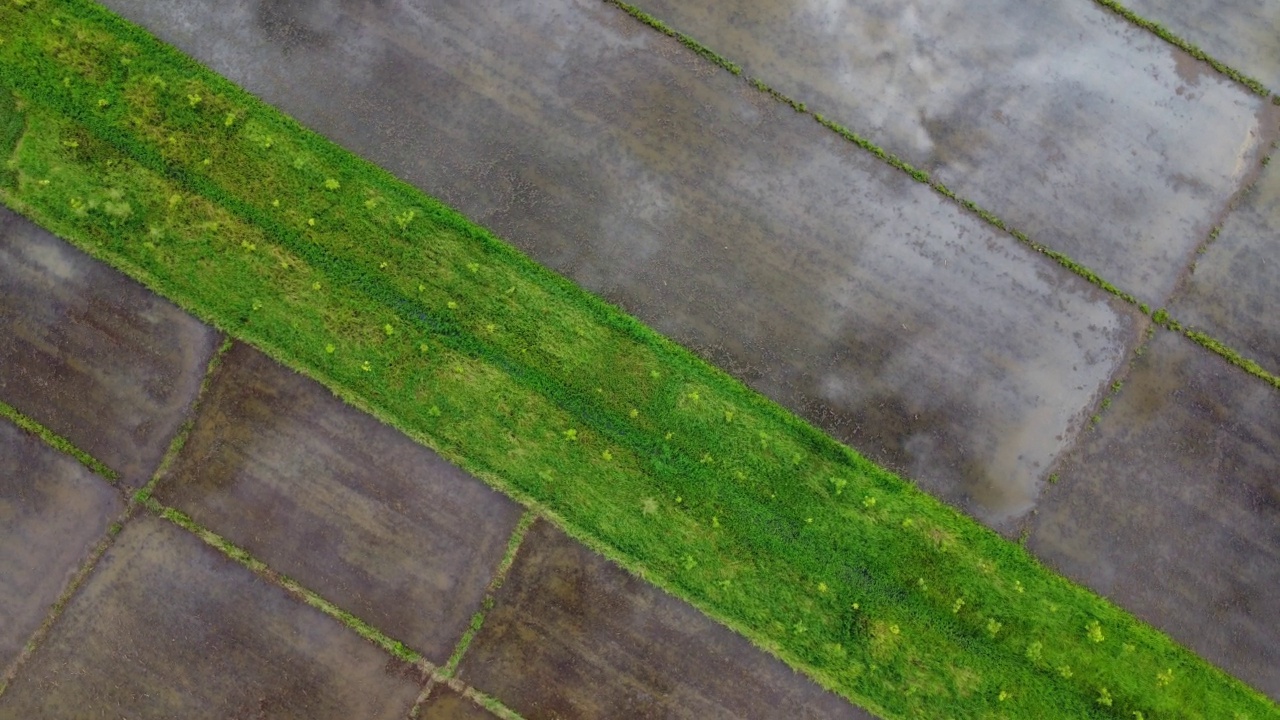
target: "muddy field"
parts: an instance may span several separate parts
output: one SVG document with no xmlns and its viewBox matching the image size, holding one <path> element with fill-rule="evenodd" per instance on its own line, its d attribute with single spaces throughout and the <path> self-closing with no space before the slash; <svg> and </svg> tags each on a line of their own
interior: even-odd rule
<svg viewBox="0 0 1280 720">
<path fill-rule="evenodd" d="M 992 0 L 906 4 L 881 0 L 851 4 L 814 0 L 788 4 L 769 0 L 734 0 L 706 5 L 657 0 L 643 0 L 636 4 L 743 65 L 744 69 L 937 175 L 961 196 L 970 198 L 1041 242 L 1066 253 L 1153 307 L 1164 303 L 1182 269 L 1274 130 L 1267 99 L 1253 96 L 1147 32 L 1130 26 L 1092 2 L 1032 4 Z"/>
<path fill-rule="evenodd" d="M 1127 6 L 1147 17 L 1156 19 L 1177 34 L 1201 48 L 1217 59 L 1258 80 L 1273 92 L 1280 91 L 1280 36 L 1274 30 L 1280 26 L 1280 6 L 1261 0 L 1228 0 L 1224 2 L 1212 2 L 1181 0 L 1132 0 Z"/>
<path fill-rule="evenodd" d="M 1010 537 L 1028 532 L 1028 547 L 1049 565 L 1106 596 L 1274 698 L 1280 698 L 1280 609 L 1273 590 L 1280 582 L 1280 393 L 1183 337 L 1160 330 L 1137 356 L 1149 322 L 1140 313 L 888 165 L 608 4 L 590 0 L 408 2 L 403 0 L 194 3 L 108 0 L 112 7 L 316 130 L 456 207 L 540 261 L 625 309 L 866 454 Z M 704 8 L 650 0 L 640 5 L 777 88 L 938 176 L 954 190 L 1130 291 L 1280 373 L 1276 270 L 1280 168 L 1258 162 L 1280 132 L 1276 108 L 1159 39 L 1088 2 L 1036 8 L 1007 0 L 929 5 L 733 2 Z M 824 717 L 859 714 L 686 606 L 652 590 L 538 522 L 496 598 L 485 591 L 519 513 L 516 505 L 246 347 L 235 347 L 218 373 L 158 496 L 441 663 L 484 596 L 496 606 L 459 674 L 529 717 L 737 707 L 736 714 L 801 705 Z M 446 717 L 488 716 L 457 686 L 430 684 L 177 529 L 149 516 L 131 521 L 0 702 L 0 710 L 38 713 L 103 701 L 130 713 L 152 688 L 192 682 L 202 693 L 162 696 L 172 712 L 261 713 L 310 703 L 314 711 L 391 717 L 415 704 Z M 0 213 L 0 398 L 121 470 L 125 489 L 146 483 L 190 409 L 219 334 L 5 210 Z M 0 472 L 1 548 L 34 537 L 14 574 L 28 591 L 0 595 L 0 670 L 12 659 L 123 504 L 120 493 L 84 490 L 95 478 L 28 437 L 0 427 L 0 470 L 15 457 L 47 483 L 33 495 Z M 1280 85 L 1264 8 L 1241 2 L 1228 10 L 1133 4 L 1273 87 Z M 248 665 L 227 667 L 214 635 L 243 639 Z M 94 683 L 58 689 L 58 676 L 110 666 Z M 172 611 L 138 588 L 159 587 L 190 613 Z M 282 672 L 298 681 L 286 695 L 258 680 Z M 116 667 L 112 648 L 137 643 L 143 649 Z M 619 610 L 626 623 L 594 613 L 593 597 Z M 95 623 L 91 601 L 120 623 Z M 54 580 L 37 582 L 31 563 L 49 567 Z M 1196 252 L 1219 223 L 1218 240 Z"/>
<path fill-rule="evenodd" d="M 528 5 L 515 12 L 501 3 L 291 5 L 211 7 L 118 3 L 115 7 L 323 133 L 449 202 L 533 256 L 721 365 L 763 392 L 937 494 L 995 525 L 1030 507 L 1049 461 L 1069 442 L 1138 334 L 1132 311 L 812 121 L 791 111 L 612 7 L 585 1 Z"/>
</svg>

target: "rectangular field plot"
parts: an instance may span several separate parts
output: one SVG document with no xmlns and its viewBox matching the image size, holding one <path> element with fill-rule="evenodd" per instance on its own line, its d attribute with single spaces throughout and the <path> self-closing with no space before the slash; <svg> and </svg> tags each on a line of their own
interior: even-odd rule
<svg viewBox="0 0 1280 720">
<path fill-rule="evenodd" d="M 156 494 L 158 500 L 179 510 L 340 607 L 426 655 L 434 663 L 443 664 L 479 605 L 485 588 L 494 573 L 519 514 L 518 505 L 390 427 L 334 398 L 323 386 L 284 367 L 248 346 L 238 344 L 228 353 L 206 396 L 190 437 Z"/>
<path fill-rule="evenodd" d="M 218 339 L 215 331 L 131 279 L 63 242 L 27 219 L 0 206 L 0 399 L 60 434 L 119 473 L 124 483 L 136 488 L 149 480 L 196 394 Z"/>
<path fill-rule="evenodd" d="M 1280 476 L 1280 393 L 1174 333 L 1162 332 L 1150 345 L 1097 430 L 1086 435 L 1065 460 L 1059 483 L 1046 493 L 1028 546 L 1052 567 L 1093 588 L 1274 698 L 1280 699 L 1280 561 L 1280 506 L 1277 502 L 1277 480 Z"/>
<path fill-rule="evenodd" d="M 0 700 L 0 716 L 19 718 L 83 717 L 86 709 L 107 710 L 116 717 L 254 718 L 404 718 L 420 689 L 413 672 L 334 620 L 288 596 L 282 589 L 266 584 L 243 567 L 171 523 L 145 514 L 131 522 L 104 556 L 48 637 Z"/>
<path fill-rule="evenodd" d="M 711 4 L 639 0 L 634 4 L 738 63 L 751 75 L 934 175 L 961 196 L 974 201 L 1039 242 L 1068 255 L 1153 307 L 1161 305 L 1216 217 L 1274 131 L 1269 102 L 1226 80 L 1189 56 L 1091 2 L 1028 3 L 1017 0 L 952 0 L 910 6 L 888 0 L 861 2 L 733 0 Z"/>
</svg>

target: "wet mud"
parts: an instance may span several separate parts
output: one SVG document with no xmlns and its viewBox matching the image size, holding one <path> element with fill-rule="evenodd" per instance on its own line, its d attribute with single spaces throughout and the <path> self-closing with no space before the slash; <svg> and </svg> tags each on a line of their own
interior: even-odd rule
<svg viewBox="0 0 1280 720">
<path fill-rule="evenodd" d="M 543 521 L 532 526 L 485 622 L 459 668 L 460 679 L 495 696 L 528 720 L 563 718 L 869 718 L 873 717 L 829 692 L 689 606 L 629 574 Z"/>
<path fill-rule="evenodd" d="M 328 718 L 403 718 L 416 699 L 420 685 L 383 651 L 330 618 L 265 583 L 188 532 L 146 514 L 129 523 L 69 605 L 43 646 L 35 653 L 0 700 L 0 716 L 14 718 L 85 718 L 87 710 L 121 718 Z"/>
<path fill-rule="evenodd" d="M 396 430 L 341 402 L 321 385 L 282 366 L 253 348 L 239 343 L 229 351 L 208 390 L 191 433 L 175 464 L 158 486 L 157 497 L 348 612 L 422 653 L 433 663 L 443 664 L 464 632 L 502 558 L 521 511 L 519 506 Z"/>
<path fill-rule="evenodd" d="M 111 523 L 124 510 L 124 501 L 108 484 L 76 462 L 4 419 L 0 419 L 0 672 L 11 663 L 44 620 L 51 607 Z"/>
<path fill-rule="evenodd" d="M 123 483 L 139 488 L 149 480 L 194 398 L 219 339 L 216 332 L 127 277 L 83 253 L 6 208 L 0 207 L 0 399 L 61 435 L 120 474 Z"/>
<path fill-rule="evenodd" d="M 498 717 L 480 707 L 443 684 L 438 684 L 432 690 L 427 700 L 422 706 L 418 717 L 422 720 L 488 720 Z"/>
<path fill-rule="evenodd" d="M 1258 182 L 1240 200 L 1238 205 L 1224 222 L 1219 237 L 1208 248 L 1186 280 L 1181 293 L 1171 305 L 1171 311 L 1178 320 L 1205 332 L 1254 361 L 1273 374 L 1280 375 L 1280 162 L 1273 161 L 1264 169 Z"/>
<path fill-rule="evenodd" d="M 1047 492 L 1033 521 L 1029 548 L 1053 568 L 1103 594 L 1245 682 L 1280 700 L 1280 556 L 1280 393 L 1181 336 L 1162 331 L 1139 360 L 1097 431 L 1086 434 L 1064 460 L 1059 482 Z"/>
<path fill-rule="evenodd" d="M 1171 292 L 1179 274 L 1258 154 L 1267 102 L 1217 75 L 1211 68 L 1091 2 L 1033 3 L 1005 0 L 890 1 L 861 2 L 745 0 L 711 3 L 640 0 L 637 5 L 742 65 L 745 71 L 934 174 L 961 196 L 971 199 L 1038 241 L 1066 253 L 1121 288 L 1158 307 Z"/>
<path fill-rule="evenodd" d="M 111 6 L 343 145 L 454 205 L 534 257 L 731 371 L 749 384 L 967 512 L 997 527 L 1034 504 L 1038 478 L 1076 430 L 1136 335 L 1133 316 L 1075 276 L 940 198 L 933 192 L 610 6 L 586 0 L 443 2 L 182 3 L 111 0 Z"/>
<path fill-rule="evenodd" d="M 1261 82 L 1272 92 L 1280 92 L 1280 9 L 1280 5 L 1264 0 L 1129 0 L 1125 5 L 1146 18 L 1162 24 L 1184 39 L 1198 46 L 1212 57 Z"/>
</svg>

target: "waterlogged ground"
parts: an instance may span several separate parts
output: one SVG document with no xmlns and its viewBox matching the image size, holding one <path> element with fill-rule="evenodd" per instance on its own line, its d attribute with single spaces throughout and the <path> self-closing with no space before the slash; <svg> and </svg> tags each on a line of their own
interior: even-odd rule
<svg viewBox="0 0 1280 720">
<path fill-rule="evenodd" d="M 310 126 L 460 208 L 539 260 L 616 303 L 921 486 L 997 526 L 1030 507 L 1048 464 L 1073 436 L 1137 335 L 1134 312 L 804 116 L 798 115 L 610 6 L 587 0 L 555 0 L 513 7 L 501 2 L 205 5 L 117 2 L 115 7 Z"/>
<path fill-rule="evenodd" d="M 1279 700 L 1280 392 L 1180 336 L 1161 329 L 1146 346 L 1143 316 L 871 155 L 606 3 L 584 0 L 204 2 L 110 0 L 109 5 L 312 127 L 462 210 L 537 259 L 624 308 L 865 453 L 1002 532 L 1025 531 L 1033 553 Z M 494 717 L 481 693 L 525 717 L 861 717 L 865 715 L 689 607 L 629 576 L 538 519 L 525 535 L 518 506 L 251 348 L 234 344 L 206 378 L 220 335 L 17 216 L 0 209 L 0 399 L 121 471 L 117 487 L 0 418 L 0 717 L 63 717 L 90 706 L 121 717 Z M 960 194 L 1279 374 L 1280 168 L 1259 162 L 1280 130 L 1272 104 L 1095 4 L 804 2 L 789 5 L 749 0 L 702 6 L 647 0 L 640 5 L 771 85 L 932 173 Z M 1274 88 L 1277 82 L 1271 12 L 1260 3 L 1172 6 L 1140 1 L 1132 6 Z M 154 496 L 267 563 L 257 574 L 127 497 L 154 475 L 185 422 L 191 433 L 162 473 Z M 416 665 L 303 602 L 282 575 L 423 657 Z M 60 614 L 47 612 L 77 575 L 85 578 Z M 471 638 L 472 614 L 488 609 L 483 627 Z"/>
<path fill-rule="evenodd" d="M 1129 25 L 1093 2 L 1027 3 L 1014 0 L 947 0 L 943 2 L 731 0 L 713 3 L 640 0 L 635 4 L 743 66 L 743 70 L 935 174 L 960 195 L 975 201 L 1036 240 L 1064 252 L 1154 307 L 1164 302 L 1191 254 L 1273 133 L 1267 100 L 1250 94 L 1149 33 Z"/>
<path fill-rule="evenodd" d="M 58 433 L 120 473 L 124 482 L 136 488 L 145 484 L 194 397 L 218 339 L 215 332 L 134 281 L 95 261 L 5 208 L 0 208 L 0 324 L 5 338 L 0 343 L 0 399 Z"/>
<path fill-rule="evenodd" d="M 1174 333 L 1162 332 L 1149 344 L 1097 429 L 1085 436 L 1061 463 L 1059 483 L 1047 491 L 1032 524 L 1030 548 L 1051 566 L 1091 587 L 1274 698 L 1280 694 L 1280 545 L 1280 394 Z"/>
<path fill-rule="evenodd" d="M 1171 305 L 1172 311 L 1185 322 L 1208 332 L 1260 364 L 1273 374 L 1280 375 L 1280 324 L 1275 320 L 1280 314 L 1280 163 L 1275 161 L 1266 167 L 1258 181 L 1240 198 L 1238 206 L 1224 222 L 1218 239 L 1207 248 Z"/>
<path fill-rule="evenodd" d="M 1179 36 L 1196 45 L 1220 61 L 1261 82 L 1272 92 L 1280 91 L 1280 32 L 1280 5 L 1264 0 L 1131 0 L 1125 5 L 1145 16 L 1156 19 Z"/>
</svg>

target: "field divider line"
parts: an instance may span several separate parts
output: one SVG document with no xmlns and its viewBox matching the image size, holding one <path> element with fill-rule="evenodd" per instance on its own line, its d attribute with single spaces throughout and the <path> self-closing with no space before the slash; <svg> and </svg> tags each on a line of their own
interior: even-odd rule
<svg viewBox="0 0 1280 720">
<path fill-rule="evenodd" d="M 78 447 L 65 438 L 6 403 L 0 400 L 0 417 L 6 418 L 22 429 L 34 435 L 50 447 L 77 460 L 88 469 L 106 480 L 113 485 L 117 485 L 119 481 L 119 474 L 104 463 Z"/>
<path fill-rule="evenodd" d="M 1062 252 L 1034 240 L 1024 232 L 1013 227 L 975 202 L 962 197 L 926 171 L 887 151 L 871 140 L 810 109 L 806 103 L 796 100 L 777 90 L 758 77 L 749 76 L 744 79 L 749 85 L 798 113 L 811 116 L 818 123 L 917 181 L 930 186 L 933 190 L 1034 251 L 1045 256 L 1108 294 L 1133 307 L 1163 326 L 1169 315 L 1163 308 L 1155 310 L 1132 294 L 1124 291 L 1091 269 Z M 677 40 L 695 52 L 736 76 L 742 76 L 741 66 L 728 60 L 691 37 L 675 30 L 659 19 L 622 0 L 603 0 L 653 29 Z M 1186 331 L 1188 338 L 1280 391 L 1280 378 L 1228 346 L 1203 333 Z M 1190 52 L 1194 56 L 1211 64 L 1215 69 L 1244 84 L 1253 92 L 1265 97 L 1270 93 L 1259 83 L 1255 87 L 1232 75 L 1225 73 L 1221 68 L 1231 69 L 1200 51 Z M 1112 10 L 1123 7 L 1111 0 L 1094 0 Z M 1272 96 L 1275 104 L 1280 105 L 1280 95 Z M 1269 155 L 1258 160 L 1260 165 L 1265 164 Z M 1174 321 L 1179 332 L 1183 327 Z M 1189 47 L 1195 47 L 1180 40 Z"/>
<path fill-rule="evenodd" d="M 445 665 L 437 671 L 445 680 L 453 677 L 462 659 L 474 638 L 481 628 L 485 617 L 495 604 L 497 592 L 501 587 L 510 569 L 514 563 L 517 555 L 529 530 L 538 517 L 533 511 L 527 510 L 518 521 L 508 541 L 505 553 L 486 589 L 480 610 L 474 614 L 470 624 L 463 634 Z"/>
<path fill-rule="evenodd" d="M 86 581 L 96 567 L 99 561 L 123 529 L 125 524 L 136 514 L 136 505 L 128 504 L 115 521 L 110 524 L 106 532 L 92 548 L 79 568 L 68 582 L 50 609 L 41 625 L 36 629 L 19 654 L 0 676 L 0 697 L 2 697 L 23 666 L 38 649 L 47 637 L 74 595 Z"/>
<path fill-rule="evenodd" d="M 1270 96 L 1273 103 L 1280 106 L 1280 95 L 1275 95 L 1259 81 L 1239 71 L 1209 55 L 1193 43 L 1174 33 L 1160 23 L 1145 18 L 1116 0 L 1095 0 L 1096 3 L 1132 24 L 1149 32 L 1195 58 L 1210 65 L 1216 72 L 1247 89 L 1251 92 L 1265 98 Z"/>
<path fill-rule="evenodd" d="M 504 581 L 529 530 L 539 516 L 533 510 L 527 509 L 521 516 L 507 542 L 505 553 L 486 588 L 480 608 L 472 617 L 445 665 L 436 669 L 420 694 L 410 713 L 410 718 L 417 718 L 428 697 L 435 686 L 442 683 L 461 683 L 455 677 L 458 666 L 482 626 L 487 613 L 494 607 L 497 593 Z M 488 709 L 479 699 L 468 696 L 474 702 Z M 490 696 L 478 693 L 486 699 Z M 452 689 L 458 689 L 449 684 Z"/>
<path fill-rule="evenodd" d="M 339 607 L 296 581 L 277 571 L 220 535 L 206 528 L 184 513 L 148 497 L 138 503 L 158 517 L 166 520 L 191 533 L 216 550 L 245 567 L 260 577 L 283 590 L 296 599 L 322 612 L 394 657 L 417 669 L 424 678 L 434 674 L 437 668 L 420 653 Z"/>
<path fill-rule="evenodd" d="M 1138 299 L 1103 278 L 1099 274 L 1065 254 L 1033 240 L 1025 233 L 1009 225 L 996 215 L 970 200 L 963 198 L 925 170 L 914 166 L 898 156 L 889 152 L 868 138 L 813 110 L 804 102 L 799 101 L 777 90 L 758 77 L 746 77 L 746 82 L 756 90 L 791 108 L 798 113 L 810 116 L 821 125 L 921 183 L 929 186 L 948 199 L 1032 249 L 1048 257 L 1092 284 L 1131 305 L 1139 305 Z M 683 44 L 692 48 L 702 56 L 717 58 L 722 57 L 688 36 L 676 32 L 660 20 L 621 0 L 603 0 L 656 30 L 670 36 L 679 36 Z M 727 61 L 715 63 L 737 75 L 741 74 L 739 66 Z"/>
<path fill-rule="evenodd" d="M 446 680 L 447 685 L 456 692 L 458 692 L 465 698 L 503 720 L 524 720 L 523 716 L 508 707 L 496 698 L 480 691 L 475 688 L 455 679 Z"/>
<path fill-rule="evenodd" d="M 167 450 L 147 484 L 132 495 L 129 499 L 131 503 L 146 503 L 185 445 L 200 411 L 208 389 L 226 354 L 235 342 L 230 335 L 224 334 L 224 339 L 208 361 L 200 386 L 185 415 L 183 422 L 173 437 Z"/>
</svg>

